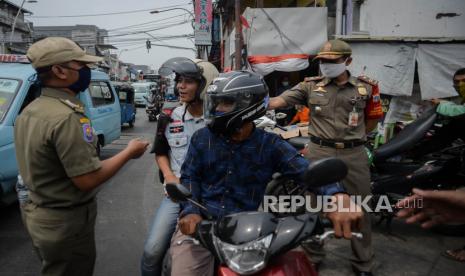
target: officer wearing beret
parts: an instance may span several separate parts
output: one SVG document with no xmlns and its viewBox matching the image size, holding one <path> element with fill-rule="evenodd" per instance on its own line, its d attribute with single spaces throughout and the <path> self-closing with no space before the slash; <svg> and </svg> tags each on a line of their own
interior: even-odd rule
<svg viewBox="0 0 465 276">
<path fill-rule="evenodd" d="M 21 209 L 25 224 L 42 265 L 41 275 L 92 275 L 96 256 L 94 229 L 97 211 L 95 196 L 98 187 L 111 177 L 127 162 L 131 159 L 140 157 L 145 151 L 148 143 L 137 139 L 132 140 L 125 149 L 116 155 L 104 161 L 99 160 L 96 150 L 97 137 L 92 132 L 92 122 L 84 115 L 84 105 L 75 97 L 89 86 L 91 74 L 88 64 L 99 62 L 101 58 L 87 54 L 75 43 L 69 39 L 58 37 L 49 37 L 34 43 L 27 52 L 27 56 L 37 72 L 38 78 L 42 85 L 41 95 L 26 107 L 17 119 L 15 126 L 15 145 L 19 171 L 29 191 L 29 201 Z"/>
<path fill-rule="evenodd" d="M 311 160 L 316 160 L 328 157 L 337 157 L 344 161 L 349 167 L 348 175 L 343 181 L 346 191 L 352 195 L 366 196 L 370 194 L 370 176 L 368 158 L 364 148 L 366 140 L 366 134 L 374 129 L 382 115 L 379 92 L 377 82 L 366 77 L 353 77 L 346 68 L 351 62 L 352 49 L 346 42 L 339 40 L 330 40 L 323 45 L 316 58 L 320 61 L 320 70 L 323 76 L 308 78 L 279 96 L 270 99 L 270 109 L 280 108 L 297 104 L 304 104 L 309 107 L 311 115 L 309 130 L 310 141 L 307 157 Z M 364 239 L 352 239 L 351 243 L 354 254 L 352 261 L 353 268 L 357 275 L 371 275 L 373 254 L 371 243 L 371 226 L 368 215 L 365 214 L 362 230 Z"/>
</svg>

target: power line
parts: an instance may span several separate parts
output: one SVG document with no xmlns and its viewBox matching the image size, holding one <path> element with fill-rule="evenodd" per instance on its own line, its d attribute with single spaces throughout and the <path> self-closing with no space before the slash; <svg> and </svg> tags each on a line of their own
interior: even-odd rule
<svg viewBox="0 0 465 276">
<path fill-rule="evenodd" d="M 185 22 L 175 23 L 163 26 L 156 28 L 149 28 L 143 29 L 136 31 L 129 32 L 125 33 L 116 34 L 104 36 L 102 37 L 118 37 L 132 35 L 136 34 L 145 33 L 151 31 L 159 30 L 182 25 L 187 23 L 190 21 L 183 21 Z"/>
<path fill-rule="evenodd" d="M 51 15 L 41 16 L 30 16 L 30 18 L 65 18 L 86 17 L 92 17 L 99 16 L 116 15 L 127 14 L 136 13 L 147 12 L 148 10 L 167 9 L 188 5 L 191 3 L 187 3 L 185 4 L 172 5 L 170 6 L 158 7 L 149 9 L 145 9 L 128 11 L 120 12 L 107 13 L 91 14 L 71 15 L 61 15 L 55 16 Z"/>
<path fill-rule="evenodd" d="M 131 25 L 120 27 L 114 29 L 106 30 L 109 32 L 117 31 L 117 30 L 130 28 L 139 26 L 146 25 L 150 24 L 167 20 L 172 19 L 178 17 L 184 16 L 189 13 L 186 12 L 186 13 L 161 19 L 150 21 L 138 24 Z"/>
<path fill-rule="evenodd" d="M 173 21 L 167 22 L 163 24 L 159 24 L 147 25 L 143 27 L 132 28 L 127 30 L 123 30 L 112 32 L 108 32 L 111 33 L 107 36 L 113 36 L 117 35 L 122 34 L 141 31 L 145 31 L 156 30 L 184 24 L 190 22 L 187 20 L 176 20 L 178 21 Z"/>
<path fill-rule="evenodd" d="M 118 35 L 131 33 L 138 32 L 144 32 L 164 29 L 172 27 L 179 26 L 190 22 L 188 21 L 171 21 L 173 22 L 168 22 L 165 24 L 161 24 L 147 25 L 143 27 L 133 28 L 126 30 L 122 30 L 114 32 L 111 32 L 105 35 L 110 37 L 113 36 L 118 36 Z"/>
</svg>

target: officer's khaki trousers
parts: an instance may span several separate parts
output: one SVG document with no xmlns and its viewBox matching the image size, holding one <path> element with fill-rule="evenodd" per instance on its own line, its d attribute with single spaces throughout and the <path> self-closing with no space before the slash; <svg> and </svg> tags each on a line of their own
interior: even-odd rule
<svg viewBox="0 0 465 276">
<path fill-rule="evenodd" d="M 335 157 L 340 159 L 345 162 L 349 169 L 347 177 L 342 181 L 347 192 L 351 195 L 357 195 L 366 196 L 371 194 L 370 181 L 370 175 L 368 159 L 364 146 L 360 146 L 349 149 L 336 149 L 328 147 L 324 147 L 311 142 L 309 144 L 309 149 L 306 157 L 310 160 L 317 160 L 329 157 Z M 372 266 L 373 252 L 371 244 L 371 224 L 369 215 L 365 213 L 363 222 L 363 226 L 360 232 L 363 234 L 363 239 L 360 240 L 355 238 L 351 240 L 352 251 L 354 256 L 351 259 L 352 265 L 360 271 L 372 271 Z"/>
<path fill-rule="evenodd" d="M 94 234 L 94 229 L 97 211 L 95 201 L 85 205 L 70 209 L 56 209 L 39 207 L 33 203 L 29 203 L 21 208 L 24 216 L 25 225 L 32 239 L 33 245 L 42 263 L 41 275 L 92 275 L 96 256 L 96 252 Z"/>
</svg>

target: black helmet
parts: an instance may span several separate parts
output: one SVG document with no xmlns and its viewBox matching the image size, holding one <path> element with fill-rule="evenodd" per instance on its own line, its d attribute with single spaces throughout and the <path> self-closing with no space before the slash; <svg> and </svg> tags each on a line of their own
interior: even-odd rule
<svg viewBox="0 0 465 276">
<path fill-rule="evenodd" d="M 165 77 L 174 73 L 176 74 L 176 83 L 180 76 L 189 78 L 197 80 L 199 83 L 199 88 L 196 94 L 195 100 L 203 100 L 204 96 L 203 94 L 205 93 L 208 86 L 211 82 L 219 73 L 215 66 L 209 62 L 198 59 L 194 60 L 184 57 L 176 57 L 170 59 L 163 63 L 159 69 L 159 74 Z"/>
<path fill-rule="evenodd" d="M 211 131 L 215 133 L 223 134 L 229 136 L 240 129 L 245 122 L 252 121 L 264 115 L 268 106 L 269 96 L 269 91 L 267 86 L 262 77 L 255 73 L 247 71 L 232 71 L 227 73 L 223 73 L 218 76 L 208 88 L 204 104 L 204 116 Z"/>
</svg>

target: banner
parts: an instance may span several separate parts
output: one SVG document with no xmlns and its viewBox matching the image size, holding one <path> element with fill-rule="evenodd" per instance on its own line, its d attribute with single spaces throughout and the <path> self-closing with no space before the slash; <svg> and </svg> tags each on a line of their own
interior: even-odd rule
<svg viewBox="0 0 465 276">
<path fill-rule="evenodd" d="M 195 28 L 194 32 L 195 40 L 195 45 L 212 45 L 212 0 L 195 0 Z"/>
</svg>

